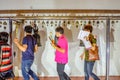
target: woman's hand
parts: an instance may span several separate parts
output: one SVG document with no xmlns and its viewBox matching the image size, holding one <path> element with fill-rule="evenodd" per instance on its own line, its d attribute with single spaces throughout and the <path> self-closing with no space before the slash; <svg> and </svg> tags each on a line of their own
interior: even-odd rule
<svg viewBox="0 0 120 80">
<path fill-rule="evenodd" d="M 97 35 L 94 35 L 94 38 L 97 39 Z"/>
<path fill-rule="evenodd" d="M 84 57 L 84 53 L 83 52 L 80 56 L 80 57 L 82 61 Z"/>
<path fill-rule="evenodd" d="M 90 39 L 88 38 L 90 37 L 86 36 L 83 38 L 86 39 L 88 41 Z"/>
</svg>

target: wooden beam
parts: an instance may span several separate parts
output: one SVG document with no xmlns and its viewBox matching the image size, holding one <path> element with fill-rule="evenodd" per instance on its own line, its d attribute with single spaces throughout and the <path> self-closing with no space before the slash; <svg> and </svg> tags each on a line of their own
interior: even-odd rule
<svg viewBox="0 0 120 80">
<path fill-rule="evenodd" d="M 41 9 L 37 9 L 33 10 L 0 10 L 0 14 L 11 14 L 18 13 L 16 14 L 21 13 L 115 13 L 113 14 L 117 13 L 120 13 L 120 10 L 94 10 L 96 9 L 92 10 L 94 9 L 89 10 L 85 9 L 73 9 L 75 10 L 71 9 L 45 9 L 39 10 Z"/>
</svg>

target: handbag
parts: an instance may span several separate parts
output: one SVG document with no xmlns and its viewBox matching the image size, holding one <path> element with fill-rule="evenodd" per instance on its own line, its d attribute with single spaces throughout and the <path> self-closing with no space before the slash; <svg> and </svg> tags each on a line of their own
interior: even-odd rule
<svg viewBox="0 0 120 80">
<path fill-rule="evenodd" d="M 98 47 L 99 46 L 95 46 L 95 50 L 90 49 L 88 50 L 89 52 L 89 60 L 92 61 L 99 60 Z"/>
</svg>

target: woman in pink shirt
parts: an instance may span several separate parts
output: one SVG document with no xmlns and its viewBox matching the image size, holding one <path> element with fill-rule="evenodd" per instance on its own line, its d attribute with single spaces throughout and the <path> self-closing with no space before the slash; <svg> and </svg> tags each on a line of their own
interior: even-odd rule
<svg viewBox="0 0 120 80">
<path fill-rule="evenodd" d="M 68 63 L 68 42 L 65 36 L 64 35 L 64 29 L 61 27 L 57 27 L 55 31 L 56 32 L 56 36 L 58 39 L 56 46 L 53 40 L 51 44 L 56 50 L 55 55 L 55 60 L 57 63 L 57 70 L 60 80 L 71 80 L 69 76 L 64 72 L 65 64 Z"/>
</svg>

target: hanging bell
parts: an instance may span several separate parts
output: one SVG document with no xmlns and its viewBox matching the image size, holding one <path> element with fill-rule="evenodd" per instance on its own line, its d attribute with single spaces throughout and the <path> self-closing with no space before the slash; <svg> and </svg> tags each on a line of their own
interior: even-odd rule
<svg viewBox="0 0 120 80">
<path fill-rule="evenodd" d="M 112 21 L 111 20 L 111 24 L 114 24 L 116 22 Z"/>
<path fill-rule="evenodd" d="M 82 26 L 82 22 L 80 25 Z"/>
<path fill-rule="evenodd" d="M 52 20 L 51 22 L 52 26 L 54 24 Z"/>
<path fill-rule="evenodd" d="M 84 21 L 84 25 L 86 25 L 86 21 Z"/>
<path fill-rule="evenodd" d="M 47 27 L 49 25 L 49 21 L 46 21 Z"/>
<path fill-rule="evenodd" d="M 76 25 L 79 25 L 79 21 L 76 21 Z"/>
<path fill-rule="evenodd" d="M 46 21 L 47 26 L 49 23 L 49 21 Z"/>
<path fill-rule="evenodd" d="M 45 22 L 43 20 L 42 25 L 45 25 Z"/>
<path fill-rule="evenodd" d="M 61 21 L 59 21 L 59 24 L 61 24 Z"/>
<path fill-rule="evenodd" d="M 0 21 L 0 24 L 2 24 L 2 21 Z"/>
<path fill-rule="evenodd" d="M 26 19 L 25 22 L 26 23 L 27 23 Z"/>
<path fill-rule="evenodd" d="M 88 24 L 91 24 L 91 21 L 89 19 Z"/>
<path fill-rule="evenodd" d="M 52 20 L 51 23 L 50 21 L 51 27 L 52 27 L 54 23 L 53 22 Z"/>
<path fill-rule="evenodd" d="M 63 21 L 64 25 L 66 22 L 67 21 Z"/>
<path fill-rule="evenodd" d="M 32 23 L 30 20 L 29 24 L 31 25 Z"/>
<path fill-rule="evenodd" d="M 66 24 L 66 21 L 63 21 L 63 26 L 67 25 Z"/>
<path fill-rule="evenodd" d="M 70 24 L 70 21 L 68 21 L 68 24 Z"/>
<path fill-rule="evenodd" d="M 34 24 L 36 24 L 36 20 L 34 20 Z"/>
<path fill-rule="evenodd" d="M 96 22 L 97 26 L 98 28 L 100 23 L 99 21 L 98 21 Z"/>
<path fill-rule="evenodd" d="M 6 30 L 6 26 L 4 26 L 4 30 Z"/>
<path fill-rule="evenodd" d="M 76 25 L 76 28 L 78 28 L 78 25 Z"/>
<path fill-rule="evenodd" d="M 116 23 L 120 22 L 118 21 L 117 19 Z"/>
<path fill-rule="evenodd" d="M 57 24 L 54 25 L 57 27 Z"/>
<path fill-rule="evenodd" d="M 37 23 L 40 23 L 39 19 Z"/>
<path fill-rule="evenodd" d="M 80 23 L 84 22 L 82 21 L 81 19 Z"/>
<path fill-rule="evenodd" d="M 54 22 L 57 23 L 57 21 Z"/>
<path fill-rule="evenodd" d="M 5 21 L 4 20 L 3 25 L 7 25 L 7 22 Z"/>
<path fill-rule="evenodd" d="M 93 25 L 95 23 L 94 19 L 93 21 Z"/>
<path fill-rule="evenodd" d="M 86 24 L 86 21 L 83 22 Z"/>
<path fill-rule="evenodd" d="M 93 25 L 95 25 L 95 21 L 93 19 Z"/>
<path fill-rule="evenodd" d="M 72 21 L 73 26 L 74 25 L 74 21 Z"/>
<path fill-rule="evenodd" d="M 99 23 L 101 22 L 97 21 L 97 25 L 99 25 Z"/>
<path fill-rule="evenodd" d="M 43 22 L 42 20 L 42 28 L 44 28 L 45 24 L 44 20 Z"/>
<path fill-rule="evenodd" d="M 103 20 L 100 22 L 103 23 Z"/>
</svg>

